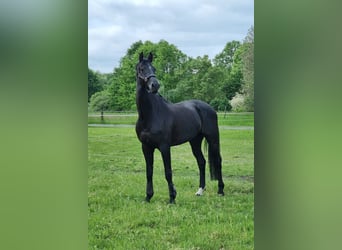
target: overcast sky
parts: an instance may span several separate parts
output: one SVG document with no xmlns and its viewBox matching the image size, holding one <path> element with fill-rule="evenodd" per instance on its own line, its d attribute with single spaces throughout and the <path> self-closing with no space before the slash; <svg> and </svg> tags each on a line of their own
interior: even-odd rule
<svg viewBox="0 0 342 250">
<path fill-rule="evenodd" d="M 135 42 L 139 40 L 157 42 L 163 39 L 175 46 L 188 56 L 194 57 L 208 55 L 210 59 L 222 51 L 226 43 L 233 40 L 243 41 L 249 29 L 254 23 L 254 0 L 249 0 L 88 0 L 88 65 L 91 69 L 105 73 L 112 72 L 115 67 L 119 66 L 119 61 L 126 53 L 128 48 Z"/>
</svg>

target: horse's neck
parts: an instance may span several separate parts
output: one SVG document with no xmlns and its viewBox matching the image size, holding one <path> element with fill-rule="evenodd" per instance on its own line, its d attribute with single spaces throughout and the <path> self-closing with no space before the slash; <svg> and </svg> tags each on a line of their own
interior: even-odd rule
<svg viewBox="0 0 342 250">
<path fill-rule="evenodd" d="M 136 97 L 136 101 L 137 109 L 140 121 L 141 120 L 146 120 L 153 119 L 153 116 L 159 108 L 159 107 L 156 103 L 156 98 L 158 98 L 157 96 L 149 94 L 146 90 L 142 88 L 138 85 L 137 88 Z"/>
</svg>

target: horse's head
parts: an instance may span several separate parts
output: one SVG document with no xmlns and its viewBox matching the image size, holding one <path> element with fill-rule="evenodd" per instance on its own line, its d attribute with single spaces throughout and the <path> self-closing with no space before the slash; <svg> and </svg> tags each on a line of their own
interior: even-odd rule
<svg viewBox="0 0 342 250">
<path fill-rule="evenodd" d="M 147 59 L 144 58 L 143 52 L 141 52 L 139 58 L 139 62 L 136 66 L 136 72 L 138 81 L 140 79 L 137 84 L 140 84 L 147 89 L 146 90 L 150 93 L 157 93 L 158 90 L 160 86 L 155 74 L 155 69 L 152 64 L 153 58 L 153 57 L 152 53 L 149 53 L 149 55 Z"/>
</svg>

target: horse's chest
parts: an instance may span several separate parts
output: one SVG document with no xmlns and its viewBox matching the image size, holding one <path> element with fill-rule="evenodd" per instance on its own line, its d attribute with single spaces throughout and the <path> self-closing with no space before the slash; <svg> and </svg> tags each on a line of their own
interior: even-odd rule
<svg viewBox="0 0 342 250">
<path fill-rule="evenodd" d="M 163 139 L 164 141 L 164 135 L 161 129 L 155 128 L 153 128 L 149 129 L 145 128 L 138 131 L 137 132 L 137 133 L 139 140 L 143 143 L 149 144 L 154 146 L 158 146 Z"/>
<path fill-rule="evenodd" d="M 139 136 L 139 140 L 143 143 L 144 143 L 157 146 L 160 143 L 162 135 L 161 131 L 153 130 L 144 130 L 140 132 Z"/>
<path fill-rule="evenodd" d="M 170 126 L 171 122 L 168 122 L 164 119 L 156 119 L 157 118 L 150 120 L 151 119 L 145 120 L 138 120 L 136 130 L 137 128 L 137 135 L 139 140 L 143 143 L 156 147 L 163 143 L 168 143 L 170 138 L 171 132 L 171 128 Z"/>
</svg>

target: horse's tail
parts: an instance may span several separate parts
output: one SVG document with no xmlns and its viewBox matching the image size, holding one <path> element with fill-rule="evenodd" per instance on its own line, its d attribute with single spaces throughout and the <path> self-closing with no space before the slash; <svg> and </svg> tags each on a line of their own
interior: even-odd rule
<svg viewBox="0 0 342 250">
<path fill-rule="evenodd" d="M 221 162 L 222 160 L 220 154 L 219 144 L 214 144 L 207 141 L 207 138 L 204 142 L 204 148 L 205 152 L 208 151 L 209 166 L 210 170 L 210 174 L 211 180 L 218 180 L 219 176 L 219 172 L 221 171 Z"/>
<path fill-rule="evenodd" d="M 202 131 L 201 131 L 205 138 L 204 147 L 204 151 L 208 151 L 208 155 L 210 172 L 211 180 L 217 180 L 222 181 L 222 166 L 221 164 L 222 160 L 220 154 L 219 130 L 217 119 L 217 114 L 215 110 L 209 105 L 203 102 L 199 101 L 193 101 L 194 104 L 201 119 L 202 125 Z"/>
</svg>

